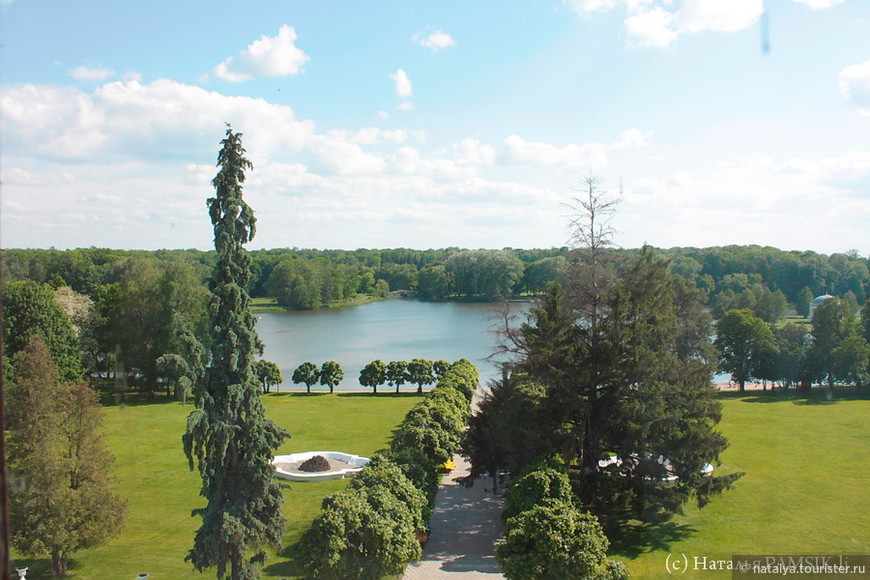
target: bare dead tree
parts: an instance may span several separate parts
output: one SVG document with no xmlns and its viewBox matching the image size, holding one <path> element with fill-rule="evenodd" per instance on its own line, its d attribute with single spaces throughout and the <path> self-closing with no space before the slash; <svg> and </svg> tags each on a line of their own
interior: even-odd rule
<svg viewBox="0 0 870 580">
<path fill-rule="evenodd" d="M 583 178 L 584 188 L 576 191 L 571 203 L 567 204 L 571 212 L 569 225 L 570 235 L 569 242 L 574 250 L 574 258 L 569 274 L 569 295 L 578 311 L 581 323 L 594 330 L 597 326 L 601 313 L 602 301 L 605 290 L 613 278 L 612 272 L 605 267 L 603 254 L 606 248 L 613 246 L 613 237 L 616 231 L 611 222 L 621 199 L 610 194 L 599 187 L 602 182 L 600 177 L 589 175 Z"/>
</svg>

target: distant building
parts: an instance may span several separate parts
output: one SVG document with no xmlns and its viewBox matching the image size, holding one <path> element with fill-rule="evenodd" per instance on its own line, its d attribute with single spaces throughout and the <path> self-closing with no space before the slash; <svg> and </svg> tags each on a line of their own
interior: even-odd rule
<svg viewBox="0 0 870 580">
<path fill-rule="evenodd" d="M 823 295 L 819 296 L 812 300 L 809 307 L 809 319 L 812 320 L 814 313 L 815 309 L 820 305 L 827 299 L 833 298 L 834 297 L 828 294 Z"/>
</svg>

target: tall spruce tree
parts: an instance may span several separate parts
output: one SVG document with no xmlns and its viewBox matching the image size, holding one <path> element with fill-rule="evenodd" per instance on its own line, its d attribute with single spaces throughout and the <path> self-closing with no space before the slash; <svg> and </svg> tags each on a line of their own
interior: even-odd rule
<svg viewBox="0 0 870 580">
<path fill-rule="evenodd" d="M 242 185 L 252 164 L 244 155 L 240 133 L 234 133 L 228 124 L 217 162 L 219 170 L 212 182 L 217 194 L 208 201 L 218 259 L 209 283 L 211 327 L 213 331 L 209 365 L 203 382 L 195 388 L 196 409 L 188 418 L 187 431 L 183 438 L 184 448 L 192 469 L 196 461 L 203 481 L 201 495 L 207 499 L 207 505 L 192 512 L 202 517 L 202 525 L 196 534 L 193 547 L 186 559 L 199 571 L 216 565 L 218 578 L 246 579 L 259 578 L 259 567 L 265 559 L 264 545 L 279 546 L 285 524 L 282 509 L 282 491 L 273 477 L 274 469 L 271 463 L 273 452 L 289 434 L 282 428 L 266 419 L 254 370 L 255 357 L 263 350 L 255 330 L 255 317 L 251 314 L 248 287 L 250 258 L 243 245 L 255 235 L 255 214 L 242 198 Z"/>
</svg>

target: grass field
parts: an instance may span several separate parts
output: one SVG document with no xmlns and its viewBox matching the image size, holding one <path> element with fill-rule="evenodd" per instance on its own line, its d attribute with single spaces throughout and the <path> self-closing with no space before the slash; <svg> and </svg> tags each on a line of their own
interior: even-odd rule
<svg viewBox="0 0 870 580">
<path fill-rule="evenodd" d="M 146 403 L 107 407 L 105 424 L 108 440 L 116 459 L 115 487 L 130 502 L 126 529 L 107 545 L 76 554 L 71 563 L 70 576 L 80 579 L 131 579 L 140 573 L 148 573 L 153 580 L 166 580 L 215 577 L 213 573 L 204 575 L 196 572 L 184 561 L 199 523 L 198 519 L 189 517 L 191 510 L 205 502 L 198 495 L 200 484 L 198 473 L 189 469 L 181 447 L 181 438 L 191 406 L 173 402 Z M 282 393 L 265 395 L 268 417 L 291 431 L 292 437 L 279 449 L 278 454 L 310 450 L 337 450 L 367 456 L 386 445 L 394 429 L 419 397 L 415 394 L 325 393 Z M 317 514 L 323 497 L 344 487 L 347 479 L 322 482 L 294 483 L 285 493 L 285 514 L 289 523 L 284 545 L 292 546 Z M 281 578 L 297 575 L 291 552 L 286 549 L 282 553 L 270 555 L 263 578 Z M 14 560 L 16 566 L 29 565 L 28 579 L 50 578 L 50 558 Z"/>
<path fill-rule="evenodd" d="M 665 562 L 685 558 L 690 570 L 682 577 L 714 580 L 731 578 L 731 572 L 695 569 L 695 561 L 729 559 L 732 555 L 821 554 L 870 554 L 870 495 L 867 491 L 870 475 L 867 451 L 870 446 L 870 400 L 854 398 L 854 388 L 838 392 L 835 401 L 827 402 L 824 391 L 813 392 L 810 398 L 766 392 L 723 395 L 724 413 L 721 429 L 731 444 L 723 455 L 722 473 L 740 471 L 747 473 L 734 486 L 700 510 L 693 506 L 667 524 L 648 530 L 644 541 L 618 555 L 626 563 L 634 578 L 670 578 Z"/>
<path fill-rule="evenodd" d="M 733 554 L 870 554 L 870 462 L 866 460 L 870 437 L 870 400 L 855 398 L 852 390 L 838 392 L 835 401 L 826 402 L 824 389 L 808 398 L 765 392 L 723 394 L 724 416 L 720 427 L 730 441 L 719 473 L 744 471 L 747 475 L 701 510 L 691 507 L 668 523 L 639 528 L 633 543 L 618 545 L 615 556 L 626 562 L 634 578 L 667 578 L 666 561 L 684 557 L 691 567 L 696 559 L 730 559 Z M 77 554 L 69 572 L 78 579 L 128 579 L 146 571 L 155 580 L 213 577 L 193 572 L 184 560 L 199 520 L 188 517 L 191 509 L 200 505 L 198 474 L 189 470 L 179 443 L 191 405 L 168 402 L 108 406 L 106 425 L 109 441 L 117 459 L 116 488 L 129 500 L 130 512 L 125 532 L 106 546 Z M 282 393 L 265 396 L 269 416 L 294 434 L 279 451 L 336 450 L 366 455 L 385 446 L 392 431 L 418 397 L 412 393 L 392 394 L 349 393 L 325 394 Z M 319 511 L 321 498 L 343 487 L 347 481 L 330 482 L 297 484 L 285 492 L 288 528 L 282 553 L 272 555 L 263 573 L 266 579 L 298 576 L 291 547 Z M 27 578 L 49 578 L 49 559 L 14 562 L 32 566 Z M 690 569 L 682 578 L 730 579 L 730 573 Z"/>
</svg>

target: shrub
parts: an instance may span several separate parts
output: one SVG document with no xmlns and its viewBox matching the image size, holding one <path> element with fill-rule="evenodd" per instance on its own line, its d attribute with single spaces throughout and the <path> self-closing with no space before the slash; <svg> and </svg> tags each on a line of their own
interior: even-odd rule
<svg viewBox="0 0 870 580">
<path fill-rule="evenodd" d="M 554 461 L 549 462 L 545 461 L 537 463 L 526 470 L 512 483 L 506 494 L 504 507 L 502 513 L 502 519 L 505 523 L 509 519 L 538 505 L 545 505 L 553 503 L 561 503 L 574 504 L 575 499 L 568 476 L 563 467 Z"/>
<path fill-rule="evenodd" d="M 582 512 L 572 504 L 561 502 L 553 502 L 546 505 L 538 505 L 507 520 L 505 531 L 505 539 L 496 546 L 496 557 L 506 578 L 510 580 L 560 580 L 566 578 L 593 580 L 621 580 L 628 577 L 627 571 L 620 563 L 606 561 L 606 554 L 609 543 L 596 518 L 590 514 Z"/>
<path fill-rule="evenodd" d="M 322 512 L 303 535 L 299 544 L 299 559 L 304 569 L 312 578 L 332 578 L 379 579 L 385 576 L 400 574 L 408 562 L 421 557 L 421 547 L 416 537 L 415 519 L 408 507 L 390 493 L 383 492 L 381 488 L 372 489 L 363 486 L 347 488 L 324 499 Z"/>
<path fill-rule="evenodd" d="M 439 477 L 436 464 L 424 453 L 420 449 L 397 446 L 397 448 L 379 451 L 372 459 L 376 460 L 382 458 L 395 464 L 417 489 L 421 490 L 425 494 L 429 507 L 433 506 L 439 483 Z"/>
</svg>

